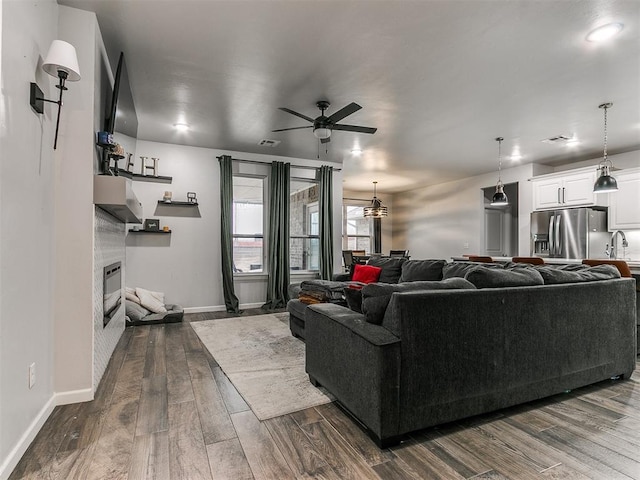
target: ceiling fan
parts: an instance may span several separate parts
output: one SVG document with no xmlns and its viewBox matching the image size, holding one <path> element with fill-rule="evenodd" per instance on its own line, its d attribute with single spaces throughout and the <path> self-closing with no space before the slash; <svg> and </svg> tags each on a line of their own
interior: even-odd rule
<svg viewBox="0 0 640 480">
<path fill-rule="evenodd" d="M 304 119 L 312 123 L 312 125 L 300 127 L 295 127 L 273 130 L 273 132 L 277 132 L 300 129 L 313 128 L 314 135 L 323 143 L 329 143 L 332 130 L 338 130 L 372 134 L 376 132 L 377 128 L 340 124 L 337 122 L 354 113 L 363 107 L 353 102 L 327 117 L 324 113 L 326 109 L 330 106 L 330 102 L 322 100 L 316 103 L 317 107 L 321 110 L 321 115 L 314 119 L 302 114 L 287 108 L 281 107 L 279 109 Z"/>
</svg>

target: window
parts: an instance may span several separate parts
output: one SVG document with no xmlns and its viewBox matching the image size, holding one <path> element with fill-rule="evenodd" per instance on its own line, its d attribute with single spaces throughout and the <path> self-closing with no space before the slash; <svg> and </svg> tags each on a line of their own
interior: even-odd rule
<svg viewBox="0 0 640 480">
<path fill-rule="evenodd" d="M 317 181 L 292 178 L 290 186 L 290 267 L 292 271 L 319 271 L 319 191 Z"/>
<path fill-rule="evenodd" d="M 234 272 L 253 272 L 257 273 L 263 271 L 264 252 L 263 245 L 263 232 L 264 178 L 241 176 L 233 176 L 233 210 L 232 214 L 233 234 L 233 260 Z"/>
<path fill-rule="evenodd" d="M 363 207 L 369 204 L 366 200 L 359 202 L 355 200 L 345 200 L 343 207 L 343 221 L 342 244 L 344 250 L 365 250 L 365 252 L 371 252 L 373 227 L 372 229 L 372 219 L 363 217 Z"/>
</svg>

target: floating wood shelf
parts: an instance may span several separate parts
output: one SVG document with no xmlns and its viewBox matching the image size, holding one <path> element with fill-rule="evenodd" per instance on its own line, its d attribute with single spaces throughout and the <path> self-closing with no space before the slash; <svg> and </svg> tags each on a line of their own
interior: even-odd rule
<svg viewBox="0 0 640 480">
<path fill-rule="evenodd" d="M 118 170 L 119 175 L 128 178 L 132 179 L 134 181 L 141 181 L 158 183 L 162 183 L 171 184 L 172 182 L 172 177 L 168 176 L 160 176 L 144 175 L 132 173 L 122 169 Z"/>
<path fill-rule="evenodd" d="M 139 230 L 129 229 L 129 233 L 133 233 L 140 234 L 144 233 L 145 234 L 171 234 L 172 232 L 171 230 L 167 231 L 161 230 Z"/>
<path fill-rule="evenodd" d="M 158 205 L 169 206 L 184 206 L 193 207 L 198 206 L 198 202 L 193 202 L 175 201 L 167 202 L 160 200 L 158 200 Z"/>
</svg>

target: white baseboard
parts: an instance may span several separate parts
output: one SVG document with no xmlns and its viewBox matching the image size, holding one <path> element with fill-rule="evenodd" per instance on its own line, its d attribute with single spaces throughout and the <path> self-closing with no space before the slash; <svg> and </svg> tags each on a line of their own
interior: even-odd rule
<svg viewBox="0 0 640 480">
<path fill-rule="evenodd" d="M 18 442 L 0 466 L 0 479 L 4 480 L 7 479 L 22 457 L 56 406 L 54 394 L 38 413 Z"/>
<path fill-rule="evenodd" d="M 225 311 L 226 307 L 223 305 L 216 306 L 194 307 L 184 307 L 184 313 L 199 313 L 210 312 Z M 260 308 L 265 302 L 259 302 L 257 303 L 252 303 L 240 304 L 239 307 L 241 309 L 245 309 Z"/>
<path fill-rule="evenodd" d="M 65 405 L 70 404 L 90 401 L 94 399 L 94 393 L 92 388 L 78 390 L 65 392 L 56 392 L 54 395 L 55 401 L 55 405 Z"/>
</svg>

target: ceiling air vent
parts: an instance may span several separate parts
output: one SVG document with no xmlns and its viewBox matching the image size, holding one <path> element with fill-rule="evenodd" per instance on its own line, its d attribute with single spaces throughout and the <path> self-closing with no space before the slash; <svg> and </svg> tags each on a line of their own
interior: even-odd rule
<svg viewBox="0 0 640 480">
<path fill-rule="evenodd" d="M 275 147 L 277 146 L 282 142 L 278 140 L 265 139 L 261 139 L 258 144 L 259 146 L 270 147 Z"/>
<path fill-rule="evenodd" d="M 572 136 L 562 135 L 558 135 L 542 140 L 543 143 L 552 144 L 565 144 L 572 141 L 573 137 Z"/>
</svg>

